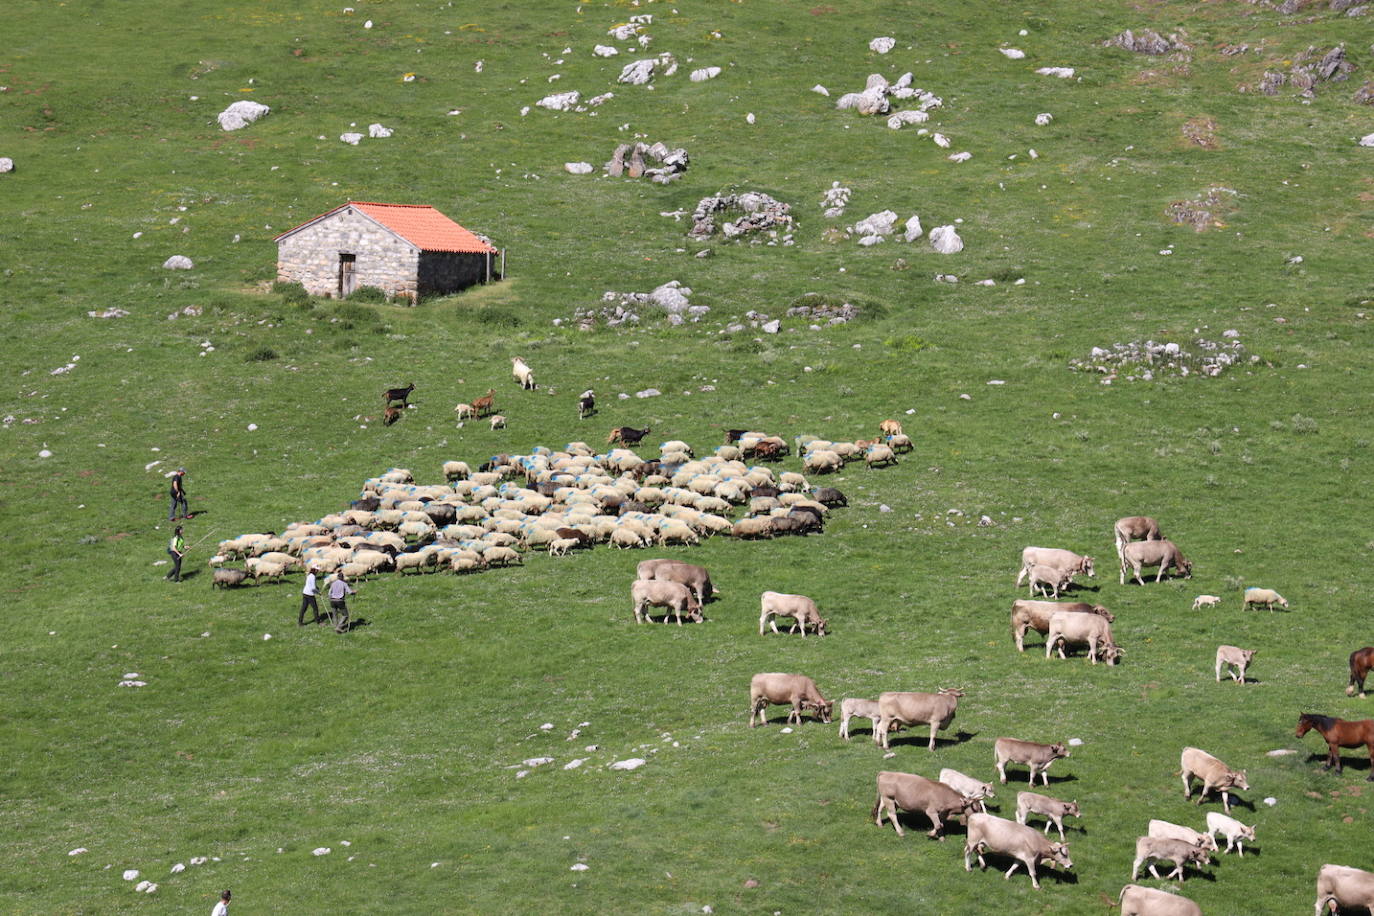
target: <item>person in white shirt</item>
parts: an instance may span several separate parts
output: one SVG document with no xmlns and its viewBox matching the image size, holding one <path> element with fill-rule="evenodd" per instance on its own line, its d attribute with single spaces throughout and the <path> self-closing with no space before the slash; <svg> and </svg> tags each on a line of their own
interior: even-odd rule
<svg viewBox="0 0 1374 916">
<path fill-rule="evenodd" d="M 221 897 L 212 910 L 211 916 L 229 916 L 229 908 L 231 896 L 231 891 L 226 889 L 222 892 Z"/>
<path fill-rule="evenodd" d="M 298 625 L 305 625 L 304 615 L 308 607 L 314 615 L 311 623 L 317 623 L 322 619 L 319 610 L 316 597 L 317 593 L 317 568 L 313 566 L 308 569 L 303 589 L 300 608 L 298 615 Z"/>
</svg>

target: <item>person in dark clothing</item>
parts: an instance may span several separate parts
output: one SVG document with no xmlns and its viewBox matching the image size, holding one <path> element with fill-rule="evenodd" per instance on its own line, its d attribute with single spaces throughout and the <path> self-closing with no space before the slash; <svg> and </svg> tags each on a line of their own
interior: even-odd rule
<svg viewBox="0 0 1374 916">
<path fill-rule="evenodd" d="M 334 578 L 330 581 L 328 592 L 331 607 L 330 616 L 334 622 L 336 632 L 343 633 L 349 629 L 349 614 L 346 602 L 346 596 L 356 592 L 345 581 L 342 571 L 337 571 Z"/>
<path fill-rule="evenodd" d="M 167 548 L 167 552 L 172 558 L 172 568 L 165 577 L 165 579 L 177 582 L 181 581 L 180 573 L 181 563 L 186 549 L 181 526 L 177 526 Z"/>
<path fill-rule="evenodd" d="M 172 476 L 170 489 L 171 503 L 169 511 L 169 520 L 174 520 L 179 517 L 190 519 L 190 515 L 185 492 L 185 468 L 178 468 Z M 180 517 L 178 513 L 178 506 L 180 506 Z"/>
</svg>

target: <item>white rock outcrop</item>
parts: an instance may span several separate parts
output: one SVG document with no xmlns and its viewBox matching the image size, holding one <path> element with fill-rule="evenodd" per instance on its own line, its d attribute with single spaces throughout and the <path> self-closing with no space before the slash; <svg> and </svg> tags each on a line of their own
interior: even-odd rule
<svg viewBox="0 0 1374 916">
<path fill-rule="evenodd" d="M 1047 112 L 1036 114 L 1035 123 L 1038 126 L 1047 126 L 1053 119 L 1053 115 Z"/>
<path fill-rule="evenodd" d="M 192 269 L 194 265 L 191 259 L 182 255 L 173 255 L 166 260 L 162 265 L 164 269 L 175 270 L 187 270 Z"/>
<path fill-rule="evenodd" d="M 1000 48 L 999 51 L 1005 56 L 1010 59 L 1017 60 L 1025 58 L 1025 52 L 1015 48 Z"/>
<path fill-rule="evenodd" d="M 15 167 L 13 159 L 9 157 L 0 157 L 0 173 L 6 173 L 13 172 Z"/>
<path fill-rule="evenodd" d="M 904 225 L 904 238 L 906 242 L 911 242 L 921 237 L 923 230 L 918 215 L 913 215 L 908 219 Z"/>
<path fill-rule="evenodd" d="M 722 73 L 722 67 L 714 66 L 693 70 L 688 78 L 693 82 L 703 82 L 714 78 Z"/>
<path fill-rule="evenodd" d="M 896 45 L 896 40 L 891 37 L 879 37 L 872 39 L 869 43 L 869 49 L 879 54 L 885 54 L 891 51 Z"/>
<path fill-rule="evenodd" d="M 594 55 L 605 58 L 613 57 L 619 54 L 619 50 L 615 47 L 602 45 L 596 45 L 593 50 Z"/>
<path fill-rule="evenodd" d="M 932 246 L 936 251 L 945 254 L 957 253 L 963 250 L 963 242 L 953 225 L 938 226 L 930 230 L 929 239 Z"/>
<path fill-rule="evenodd" d="M 564 164 L 565 170 L 571 174 L 588 174 L 592 172 L 593 167 L 590 163 L 582 162 L 568 162 Z"/>
<path fill-rule="evenodd" d="M 1062 78 L 1072 78 L 1075 74 L 1074 68 L 1060 67 L 1042 67 L 1034 71 L 1038 74 Z"/>
<path fill-rule="evenodd" d="M 1363 147 L 1374 147 L 1374 133 L 1372 133 L 1362 137 L 1359 141 L 1359 145 Z M 0 160 L 1 164 L 6 160 Z M 0 172 L 5 169 L 0 168 Z"/>
<path fill-rule="evenodd" d="M 393 130 L 384 126 L 379 123 L 374 123 L 369 125 L 368 134 L 370 138 L 387 138 L 393 135 Z"/>
<path fill-rule="evenodd" d="M 340 135 L 339 140 L 347 144 L 356 146 L 363 138 L 363 134 L 356 132 L 346 132 Z"/>
<path fill-rule="evenodd" d="M 540 99 L 535 105 L 553 111 L 566 111 L 571 109 L 580 101 L 580 93 L 576 89 L 564 92 L 553 94 Z"/>
<path fill-rule="evenodd" d="M 248 126 L 271 112 L 269 106 L 252 100 L 239 100 L 230 105 L 218 115 L 218 122 L 225 131 L 237 130 Z"/>
</svg>

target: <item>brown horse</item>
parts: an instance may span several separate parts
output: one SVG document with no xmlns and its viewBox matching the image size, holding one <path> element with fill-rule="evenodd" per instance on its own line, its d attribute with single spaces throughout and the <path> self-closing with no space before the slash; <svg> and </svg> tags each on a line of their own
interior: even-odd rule
<svg viewBox="0 0 1374 916">
<path fill-rule="evenodd" d="M 1350 677 L 1350 683 L 1346 690 L 1346 696 L 1352 696 L 1358 691 L 1360 698 L 1366 698 L 1364 683 L 1366 677 L 1374 665 L 1374 647 L 1366 647 L 1357 650 L 1351 654 L 1349 659 Z"/>
<path fill-rule="evenodd" d="M 1351 721 L 1321 715 L 1304 713 L 1300 714 L 1295 735 L 1301 739 L 1310 729 L 1317 729 L 1328 744 L 1328 756 L 1324 769 L 1330 769 L 1334 764 L 1338 774 L 1342 772 L 1343 767 L 1338 748 L 1354 748 L 1365 745 L 1370 755 L 1371 771 L 1367 781 L 1374 781 L 1374 719 Z"/>
</svg>

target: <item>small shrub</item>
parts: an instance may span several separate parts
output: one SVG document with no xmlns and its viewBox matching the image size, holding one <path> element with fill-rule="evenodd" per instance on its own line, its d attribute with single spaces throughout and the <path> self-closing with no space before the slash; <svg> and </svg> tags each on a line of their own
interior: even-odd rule
<svg viewBox="0 0 1374 916">
<path fill-rule="evenodd" d="M 766 348 L 761 341 L 750 338 L 733 340 L 730 346 L 731 352 L 745 354 L 759 354 Z"/>
<path fill-rule="evenodd" d="M 273 348 L 265 345 L 255 348 L 245 355 L 245 361 L 250 362 L 264 362 L 278 359 L 279 355 Z"/>
<path fill-rule="evenodd" d="M 1299 434 L 1316 434 L 1318 431 L 1318 422 L 1313 418 L 1298 414 L 1294 414 L 1290 421 L 1293 432 Z"/>
<path fill-rule="evenodd" d="M 1216 487 L 1220 485 L 1219 482 L 1215 476 L 1208 474 L 1204 479 L 1204 485 L 1208 487 Z"/>
<path fill-rule="evenodd" d="M 1227 589 L 1233 591 L 1240 591 L 1244 586 L 1244 577 L 1240 576 L 1225 576 L 1223 579 Z"/>
<path fill-rule="evenodd" d="M 906 335 L 890 337 L 884 340 L 884 346 L 903 352 L 915 353 L 927 349 L 930 345 L 926 340 L 915 334 L 906 334 Z"/>
<path fill-rule="evenodd" d="M 508 308 L 492 306 L 475 310 L 471 315 L 479 322 L 490 327 L 503 328 L 517 328 L 524 322 L 518 313 Z"/>
<path fill-rule="evenodd" d="M 346 300 L 352 302 L 361 302 L 377 304 L 384 304 L 389 301 L 386 293 L 379 288 L 371 286 L 360 286 L 347 296 Z"/>
<path fill-rule="evenodd" d="M 309 305 L 311 297 L 302 284 L 295 282 L 289 282 L 275 281 L 272 286 L 272 292 L 281 296 L 285 303 L 299 307 Z"/>
<path fill-rule="evenodd" d="M 1219 455 L 1222 450 L 1222 443 L 1218 440 L 1212 440 L 1207 443 L 1208 452 L 1213 455 Z"/>
<path fill-rule="evenodd" d="M 851 387 L 843 385 L 837 389 L 837 394 L 841 397 L 853 397 L 855 393 Z"/>
<path fill-rule="evenodd" d="M 341 329 L 350 330 L 357 326 L 376 325 L 380 323 L 380 318 L 374 310 L 365 306 L 351 302 L 341 302 L 334 309 L 334 313 L 339 320 Z"/>
<path fill-rule="evenodd" d="M 1272 430 L 1278 431 L 1282 431 L 1286 428 L 1283 422 L 1279 420 L 1273 420 L 1268 424 Z"/>
<path fill-rule="evenodd" d="M 1085 429 L 1079 428 L 1074 431 L 1074 437 L 1081 442 L 1086 442 L 1089 438 L 1089 432 Z"/>
</svg>

